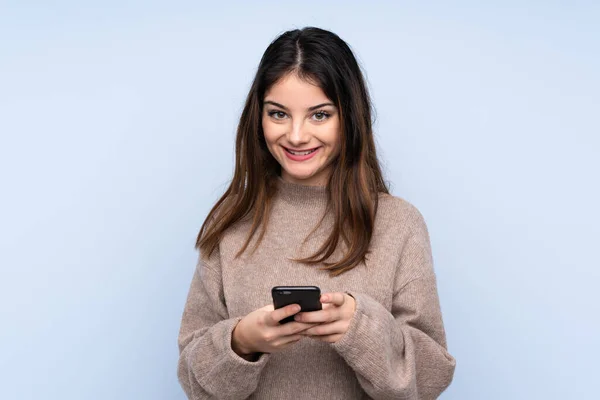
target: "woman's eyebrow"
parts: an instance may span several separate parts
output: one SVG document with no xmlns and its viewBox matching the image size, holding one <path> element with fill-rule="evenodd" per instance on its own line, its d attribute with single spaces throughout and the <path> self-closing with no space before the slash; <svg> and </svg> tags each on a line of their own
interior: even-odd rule
<svg viewBox="0 0 600 400">
<path fill-rule="evenodd" d="M 322 103 L 308 108 L 307 111 L 312 111 L 319 108 L 327 106 L 335 106 L 333 103 L 329 102 L 325 103 Z M 273 101 L 268 100 L 263 103 L 265 104 L 271 104 L 275 106 L 279 107 L 287 111 L 290 111 L 287 107 L 283 105 Z"/>
</svg>

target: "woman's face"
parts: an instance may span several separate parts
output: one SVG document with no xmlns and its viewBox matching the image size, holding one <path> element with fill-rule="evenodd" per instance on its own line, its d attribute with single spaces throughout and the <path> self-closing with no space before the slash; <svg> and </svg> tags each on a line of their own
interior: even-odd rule
<svg viewBox="0 0 600 400">
<path fill-rule="evenodd" d="M 282 167 L 282 178 L 287 181 L 307 185 L 326 185 L 332 167 L 331 162 L 339 153 L 340 127 L 339 115 L 335 106 L 331 100 L 327 98 L 321 88 L 298 78 L 295 74 L 289 74 L 278 81 L 265 93 L 262 125 L 266 143 L 270 152 Z"/>
</svg>

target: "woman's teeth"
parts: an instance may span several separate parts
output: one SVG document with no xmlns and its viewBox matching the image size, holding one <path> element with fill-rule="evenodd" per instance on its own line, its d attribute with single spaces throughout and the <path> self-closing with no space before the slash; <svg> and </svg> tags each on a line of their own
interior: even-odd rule
<svg viewBox="0 0 600 400">
<path fill-rule="evenodd" d="M 301 156 L 310 154 L 317 150 L 317 149 L 308 150 L 308 151 L 299 152 L 293 151 L 289 149 L 286 149 L 288 152 L 294 155 L 298 155 Z"/>
</svg>

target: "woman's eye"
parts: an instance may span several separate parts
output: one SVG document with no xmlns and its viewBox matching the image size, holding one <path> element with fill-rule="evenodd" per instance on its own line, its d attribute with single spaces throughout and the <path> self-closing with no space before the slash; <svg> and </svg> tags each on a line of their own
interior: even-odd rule
<svg viewBox="0 0 600 400">
<path fill-rule="evenodd" d="M 329 115 L 327 112 L 321 111 L 314 114 L 313 115 L 315 119 L 315 120 L 320 121 L 326 120 L 329 116 Z"/>
<path fill-rule="evenodd" d="M 280 111 L 271 111 L 270 113 L 269 111 L 269 116 L 270 116 L 276 119 L 281 119 L 285 118 L 286 114 L 284 112 Z"/>
</svg>

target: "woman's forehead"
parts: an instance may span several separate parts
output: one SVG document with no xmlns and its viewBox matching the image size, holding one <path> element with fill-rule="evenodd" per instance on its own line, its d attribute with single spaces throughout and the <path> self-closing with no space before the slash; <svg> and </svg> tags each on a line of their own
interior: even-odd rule
<svg viewBox="0 0 600 400">
<path fill-rule="evenodd" d="M 280 104 L 290 109 L 304 110 L 319 104 L 327 103 L 331 102 L 320 87 L 314 83 L 307 80 L 299 78 L 296 74 L 290 74 L 285 76 L 272 85 L 265 94 L 264 101 L 272 101 Z"/>
</svg>

